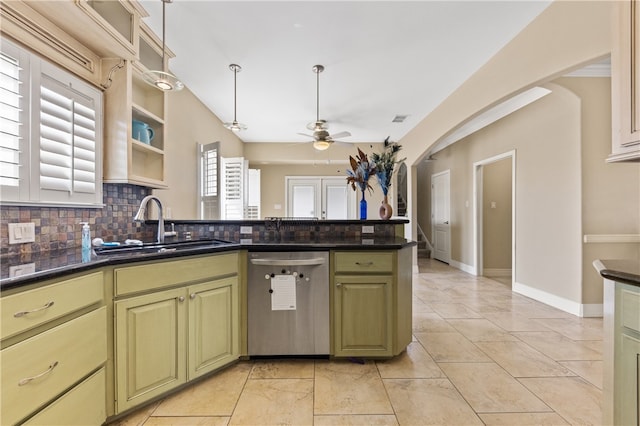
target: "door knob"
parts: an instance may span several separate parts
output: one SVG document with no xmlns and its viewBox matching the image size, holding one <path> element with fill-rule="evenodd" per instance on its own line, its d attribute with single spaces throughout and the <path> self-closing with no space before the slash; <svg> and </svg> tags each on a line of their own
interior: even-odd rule
<svg viewBox="0 0 640 426">
<path fill-rule="evenodd" d="M 444 224 L 449 224 L 449 221 L 445 221 Z"/>
</svg>

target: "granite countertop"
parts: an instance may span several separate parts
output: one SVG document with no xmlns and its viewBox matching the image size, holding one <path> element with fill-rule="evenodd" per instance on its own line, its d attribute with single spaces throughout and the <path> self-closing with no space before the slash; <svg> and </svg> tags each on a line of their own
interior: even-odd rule
<svg viewBox="0 0 640 426">
<path fill-rule="evenodd" d="M 640 260 L 624 259 L 625 260 L 617 259 L 615 260 L 597 260 L 593 262 L 593 265 L 603 278 L 640 287 Z"/>
<path fill-rule="evenodd" d="M 244 239 L 238 242 L 228 242 L 218 245 L 207 245 L 181 248 L 175 251 L 153 251 L 118 253 L 97 255 L 94 249 L 84 257 L 81 249 L 77 248 L 38 253 L 26 253 L 15 256 L 3 257 L 0 267 L 0 290 L 5 290 L 33 283 L 41 280 L 54 278 L 74 273 L 81 272 L 105 266 L 164 259 L 245 249 L 251 251 L 284 251 L 329 250 L 337 249 L 348 250 L 395 250 L 405 247 L 416 245 L 416 242 L 397 237 L 390 238 L 376 238 L 305 240 L 292 240 L 270 239 L 260 240 Z"/>
</svg>

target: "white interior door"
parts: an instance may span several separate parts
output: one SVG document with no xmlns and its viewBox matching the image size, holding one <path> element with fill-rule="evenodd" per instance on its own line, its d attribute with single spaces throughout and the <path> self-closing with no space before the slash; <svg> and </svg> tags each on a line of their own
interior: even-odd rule
<svg viewBox="0 0 640 426">
<path fill-rule="evenodd" d="M 450 263 L 451 255 L 450 248 L 450 173 L 447 169 L 447 171 L 432 175 L 432 189 L 431 194 L 432 216 L 432 235 L 434 251 L 434 258 L 446 263 Z"/>
<path fill-rule="evenodd" d="M 288 179 L 287 187 L 287 216 L 302 218 L 321 218 L 321 183 L 319 179 L 304 179 Z"/>
</svg>

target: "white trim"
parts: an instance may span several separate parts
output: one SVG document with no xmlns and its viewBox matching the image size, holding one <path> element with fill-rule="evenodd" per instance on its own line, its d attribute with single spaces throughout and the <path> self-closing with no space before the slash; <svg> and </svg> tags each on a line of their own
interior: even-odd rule
<svg viewBox="0 0 640 426">
<path fill-rule="evenodd" d="M 471 265 L 468 265 L 451 259 L 449 265 L 465 272 L 473 275 L 477 275 L 477 272 L 475 267 Z"/>
<path fill-rule="evenodd" d="M 505 277 L 512 276 L 512 269 L 506 268 L 484 268 L 483 273 L 484 276 L 491 277 Z"/>
<path fill-rule="evenodd" d="M 566 312 L 581 317 L 601 317 L 603 313 L 603 304 L 583 304 L 549 293 L 545 291 L 516 282 L 514 282 L 512 286 L 512 291 Z"/>
<path fill-rule="evenodd" d="M 482 242 L 482 236 L 480 200 L 482 199 L 482 167 L 489 164 L 511 157 L 512 197 L 512 204 L 511 208 L 512 218 L 512 242 L 511 246 L 512 266 L 512 275 L 515 276 L 516 270 L 516 255 L 515 251 L 516 243 L 516 150 L 512 150 L 474 163 L 472 172 L 473 178 L 473 257 L 475 265 L 475 275 L 483 275 L 482 266 L 482 252 L 481 248 Z"/>
<path fill-rule="evenodd" d="M 640 234 L 585 234 L 583 238 L 583 243 L 640 243 Z"/>
</svg>

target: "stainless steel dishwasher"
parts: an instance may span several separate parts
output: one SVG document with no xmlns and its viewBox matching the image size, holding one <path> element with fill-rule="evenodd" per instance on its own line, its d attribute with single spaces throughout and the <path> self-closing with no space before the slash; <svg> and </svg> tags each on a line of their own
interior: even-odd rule
<svg viewBox="0 0 640 426">
<path fill-rule="evenodd" d="M 248 283 L 248 355 L 253 356 L 292 355 L 328 355 L 330 350 L 329 337 L 329 259 L 328 252 L 249 252 Z"/>
</svg>

